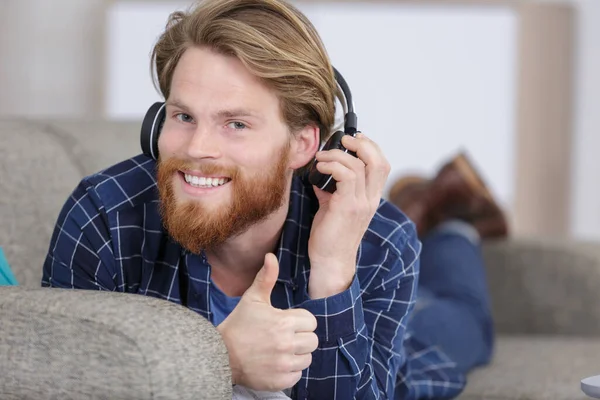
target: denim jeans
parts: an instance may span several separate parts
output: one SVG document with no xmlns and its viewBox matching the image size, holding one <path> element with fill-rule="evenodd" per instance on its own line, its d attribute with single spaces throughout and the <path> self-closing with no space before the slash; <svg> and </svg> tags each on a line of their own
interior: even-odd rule
<svg viewBox="0 0 600 400">
<path fill-rule="evenodd" d="M 442 228 L 433 232 L 423 239 L 423 244 L 417 302 L 409 324 L 413 335 L 426 345 L 435 345 L 442 349 L 450 359 L 457 363 L 457 368 L 465 374 L 475 367 L 489 362 L 492 354 L 494 341 L 494 331 L 484 265 L 480 246 L 477 240 L 473 240 L 473 235 L 463 234 L 470 229 L 474 232 L 470 226 L 455 223 L 452 227 Z"/>
</svg>

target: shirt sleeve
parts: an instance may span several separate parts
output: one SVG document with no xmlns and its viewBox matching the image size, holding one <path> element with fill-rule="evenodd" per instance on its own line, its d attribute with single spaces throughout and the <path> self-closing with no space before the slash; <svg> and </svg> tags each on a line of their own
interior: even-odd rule
<svg viewBox="0 0 600 400">
<path fill-rule="evenodd" d="M 328 298 L 312 300 L 307 299 L 298 306 L 306 309 L 316 316 L 318 325 L 316 331 L 320 344 L 313 354 L 312 364 L 304 373 L 296 388 L 296 399 L 394 399 L 395 391 L 406 392 L 398 387 L 398 372 L 406 365 L 406 356 L 403 344 L 409 315 L 414 305 L 418 279 L 420 243 L 414 234 L 397 251 L 385 250 L 369 253 L 370 259 L 359 259 L 358 272 L 348 290 Z M 380 272 L 361 275 L 361 269 Z"/>
<path fill-rule="evenodd" d="M 113 273 L 115 266 L 110 231 L 104 207 L 94 188 L 84 180 L 77 187 L 64 205 L 58 217 L 51 239 L 47 255 L 43 267 L 42 287 L 102 290 L 115 291 L 116 287 Z"/>
</svg>

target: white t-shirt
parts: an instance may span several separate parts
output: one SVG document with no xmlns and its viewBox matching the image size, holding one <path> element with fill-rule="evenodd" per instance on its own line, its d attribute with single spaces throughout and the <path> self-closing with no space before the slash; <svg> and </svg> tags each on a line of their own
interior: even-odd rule
<svg viewBox="0 0 600 400">
<path fill-rule="evenodd" d="M 288 400 L 291 398 L 283 391 L 275 392 L 257 391 L 250 389 L 240 385 L 235 385 L 233 388 L 233 395 L 232 400 Z M 286 390 L 286 392 L 291 392 L 290 390 Z"/>
</svg>

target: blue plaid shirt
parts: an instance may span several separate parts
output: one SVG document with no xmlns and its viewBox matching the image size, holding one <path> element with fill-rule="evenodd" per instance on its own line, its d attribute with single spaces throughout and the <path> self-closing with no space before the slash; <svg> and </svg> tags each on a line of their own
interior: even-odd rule
<svg viewBox="0 0 600 400">
<path fill-rule="evenodd" d="M 356 275 L 349 289 L 330 298 L 313 300 L 308 297 L 307 285 L 310 271 L 307 248 L 310 229 L 318 204 L 312 188 L 299 178 L 294 178 L 288 213 L 277 251 L 281 271 L 272 294 L 272 306 L 283 309 L 298 307 L 310 311 L 317 319 L 318 348 L 313 354 L 313 362 L 292 390 L 292 399 L 408 399 L 453 397 L 464 387 L 464 377 L 455 370 L 455 364 L 436 348 L 423 346 L 407 329 L 417 290 L 421 244 L 416 237 L 414 225 L 395 207 L 383 199 L 360 245 Z M 170 238 L 161 223 L 154 161 L 141 154 L 83 179 L 67 201 L 59 215 L 43 270 L 42 286 L 127 292 L 156 297 L 187 306 L 212 322 L 214 318 L 210 308 L 210 267 L 204 256 L 187 252 Z"/>
</svg>

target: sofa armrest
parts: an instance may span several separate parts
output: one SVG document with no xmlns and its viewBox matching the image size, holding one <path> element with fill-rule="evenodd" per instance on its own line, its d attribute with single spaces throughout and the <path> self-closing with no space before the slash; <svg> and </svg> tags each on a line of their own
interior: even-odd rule
<svg viewBox="0 0 600 400">
<path fill-rule="evenodd" d="M 133 294 L 45 288 L 0 287 L 0 372 L 0 398 L 5 399 L 145 399 L 232 399 L 231 379 L 226 349 L 219 334 L 209 321 L 189 309 L 164 300 Z"/>
<path fill-rule="evenodd" d="M 561 240 L 518 238 L 487 243 L 483 247 L 483 251 L 492 299 L 496 330 L 501 333 L 516 334 L 555 334 L 593 336 L 600 335 L 600 244 Z"/>
</svg>

